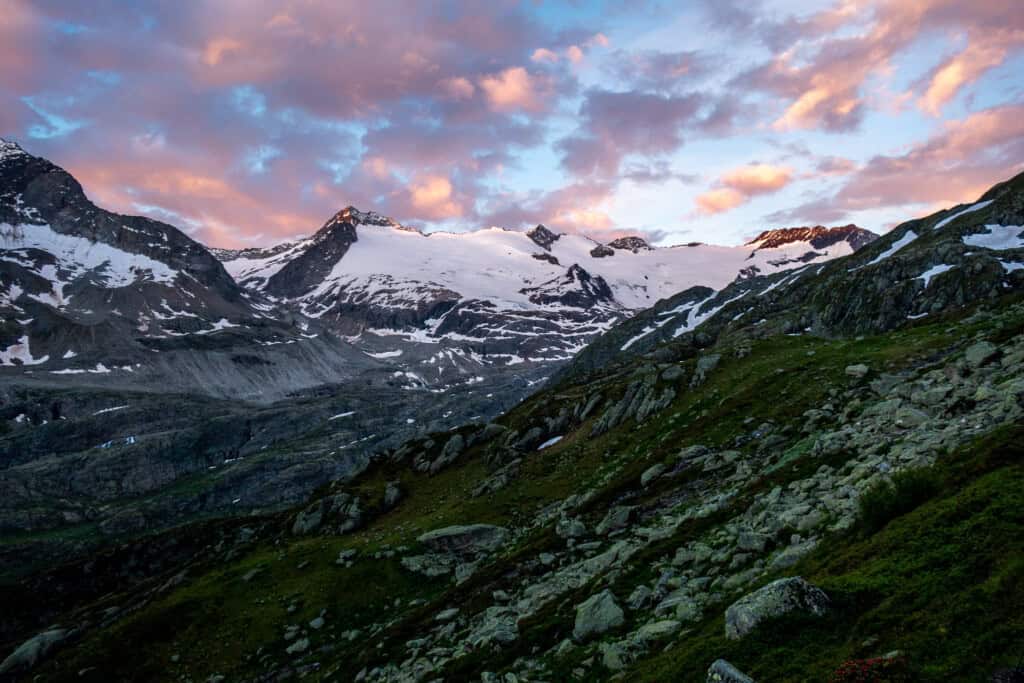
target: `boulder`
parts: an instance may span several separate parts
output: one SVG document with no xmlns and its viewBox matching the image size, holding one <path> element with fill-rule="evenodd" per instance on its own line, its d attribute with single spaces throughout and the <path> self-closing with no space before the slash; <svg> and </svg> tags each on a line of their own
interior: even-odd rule
<svg viewBox="0 0 1024 683">
<path fill-rule="evenodd" d="M 11 674 L 27 671 L 37 664 L 57 645 L 70 635 L 69 631 L 62 629 L 53 629 L 39 634 L 28 640 L 21 645 L 0 664 L 0 674 Z"/>
<path fill-rule="evenodd" d="M 605 590 L 592 596 L 577 606 L 573 637 L 580 642 L 619 627 L 624 623 L 624 613 L 617 603 L 613 594 L 609 590 Z"/>
<path fill-rule="evenodd" d="M 555 530 L 556 534 L 561 538 L 566 539 L 571 539 L 580 538 L 586 536 L 587 532 L 586 526 L 579 519 L 573 518 L 562 518 L 557 522 Z"/>
<path fill-rule="evenodd" d="M 765 620 L 794 613 L 803 613 L 819 616 L 825 615 L 829 607 L 829 599 L 823 591 L 799 577 L 790 577 L 777 580 L 745 596 L 734 603 L 725 612 L 725 636 L 732 640 L 739 640 L 748 634 Z"/>
<path fill-rule="evenodd" d="M 691 381 L 691 386 L 696 387 L 704 383 L 707 377 L 718 365 L 721 358 L 721 354 L 710 354 L 698 358 L 694 375 Z"/>
<path fill-rule="evenodd" d="M 860 379 L 866 376 L 870 371 L 868 366 L 864 364 L 854 364 L 846 367 L 845 372 L 846 375 L 857 379 Z"/>
<path fill-rule="evenodd" d="M 428 532 L 418 537 L 418 541 L 422 543 L 435 552 L 454 554 L 471 554 L 486 551 L 494 551 L 501 547 L 507 539 L 508 531 L 504 527 L 482 524 L 458 525 L 443 528 Z"/>
<path fill-rule="evenodd" d="M 754 683 L 754 679 L 742 673 L 726 660 L 722 659 L 718 659 L 710 667 L 707 674 L 706 683 Z"/>
<path fill-rule="evenodd" d="M 659 463 L 654 465 L 643 472 L 641 476 L 641 486 L 646 487 L 654 480 L 663 475 L 667 468 L 664 464 Z"/>
<path fill-rule="evenodd" d="M 402 490 L 398 481 L 391 481 L 386 484 L 384 496 L 384 504 L 385 508 L 390 509 L 396 506 L 403 496 Z"/>
<path fill-rule="evenodd" d="M 595 531 L 599 535 L 606 535 L 619 530 L 626 528 L 629 524 L 634 514 L 635 508 L 630 506 L 616 506 L 611 509 L 597 526 Z"/>
<path fill-rule="evenodd" d="M 494 606 L 485 610 L 482 620 L 467 638 L 469 644 L 476 647 L 493 643 L 502 644 L 513 642 L 519 637 L 518 628 L 518 613 L 509 607 Z"/>
<path fill-rule="evenodd" d="M 983 340 L 972 345 L 965 351 L 965 361 L 969 367 L 976 368 L 980 367 L 992 360 L 998 355 L 999 351 L 998 347 L 991 343 Z"/>
</svg>

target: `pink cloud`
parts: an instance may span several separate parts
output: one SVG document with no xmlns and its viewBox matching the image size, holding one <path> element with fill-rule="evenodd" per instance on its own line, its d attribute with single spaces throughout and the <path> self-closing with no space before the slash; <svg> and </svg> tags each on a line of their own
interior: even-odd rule
<svg viewBox="0 0 1024 683">
<path fill-rule="evenodd" d="M 480 87 L 484 92 L 492 109 L 499 112 L 505 112 L 518 110 L 534 112 L 543 109 L 542 94 L 546 86 L 539 77 L 531 75 L 524 67 L 511 67 L 499 72 L 482 77 L 478 82 Z"/>
<path fill-rule="evenodd" d="M 830 222 L 846 218 L 852 212 L 891 207 L 921 207 L 932 208 L 972 201 L 991 186 L 1020 172 L 1024 165 L 1024 105 L 1015 104 L 995 107 L 974 113 L 962 119 L 949 122 L 933 135 L 900 154 L 875 156 L 849 176 L 847 182 L 833 195 L 820 198 L 792 209 L 773 213 L 770 220 Z"/>
<path fill-rule="evenodd" d="M 975 40 L 961 52 L 943 63 L 931 77 L 927 90 L 918 100 L 921 109 L 935 116 L 939 115 L 943 106 L 949 102 L 963 87 L 975 81 L 985 72 L 1003 62 L 1011 46 L 997 42 Z M 1024 40 L 1024 31 L 1019 31 L 1014 39 L 1018 44 Z"/>
<path fill-rule="evenodd" d="M 792 177 L 792 169 L 788 167 L 759 163 L 736 168 L 724 174 L 721 179 L 722 184 L 743 194 L 749 196 L 777 191 L 789 183 Z"/>
<path fill-rule="evenodd" d="M 741 75 L 734 84 L 776 95 L 784 106 L 772 125 L 778 130 L 821 128 L 838 132 L 858 126 L 866 108 L 865 86 L 872 77 L 886 78 L 895 58 L 920 39 L 937 40 L 939 36 L 957 33 L 966 36 L 967 47 L 938 67 L 927 80 L 918 102 L 925 111 L 935 114 L 958 94 L 992 68 L 1004 62 L 1007 56 L 1024 45 L 1024 8 L 1015 0 L 993 0 L 981 3 L 964 3 L 953 0 L 878 0 L 874 2 L 844 2 L 802 19 L 778 24 L 756 25 L 765 40 L 786 46 L 771 61 Z M 852 26 L 859 28 L 851 35 L 839 32 Z"/>
<path fill-rule="evenodd" d="M 440 220 L 458 217 L 463 215 L 463 208 L 453 195 L 453 187 L 451 181 L 446 177 L 439 175 L 426 175 L 417 178 L 413 181 L 409 189 L 411 204 L 424 220 Z"/>
<path fill-rule="evenodd" d="M 726 187 L 710 190 L 697 196 L 695 201 L 700 212 L 706 214 L 714 214 L 724 212 L 733 209 L 747 201 L 747 197 L 743 193 L 731 188 Z"/>
<path fill-rule="evenodd" d="M 758 195 L 773 193 L 781 189 L 791 182 L 794 173 L 790 167 L 761 163 L 756 163 L 739 167 L 723 173 L 718 182 L 720 186 L 699 195 L 695 200 L 699 214 L 717 214 L 736 208 Z"/>
</svg>

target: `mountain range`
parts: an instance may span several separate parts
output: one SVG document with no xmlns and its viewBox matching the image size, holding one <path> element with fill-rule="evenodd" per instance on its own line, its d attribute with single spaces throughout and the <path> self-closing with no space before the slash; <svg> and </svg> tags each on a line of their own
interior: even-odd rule
<svg viewBox="0 0 1024 683">
<path fill-rule="evenodd" d="M 0 674 L 59 680 L 439 680 L 753 680 L 825 680 L 847 660 L 898 669 L 923 680 L 969 680 L 1010 665 L 1020 605 L 1020 425 L 1024 410 L 1024 174 L 996 185 L 974 202 L 903 223 L 881 237 L 854 226 L 769 229 L 746 245 L 653 247 L 638 236 L 601 242 L 544 228 L 425 234 L 375 213 L 344 208 L 311 236 L 268 248 L 208 249 L 167 224 L 97 209 L 70 174 L 6 141 L 0 145 L 0 553 L 0 597 L 10 608 L 0 623 L 0 642 L 10 650 Z"/>
</svg>

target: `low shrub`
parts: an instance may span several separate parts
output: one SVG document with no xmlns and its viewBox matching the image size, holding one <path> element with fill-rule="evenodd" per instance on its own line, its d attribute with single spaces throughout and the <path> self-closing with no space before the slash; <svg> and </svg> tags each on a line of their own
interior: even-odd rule
<svg viewBox="0 0 1024 683">
<path fill-rule="evenodd" d="M 859 500 L 861 527 L 869 534 L 879 531 L 891 521 L 912 511 L 937 495 L 941 488 L 941 479 L 931 468 L 919 468 L 902 471 L 893 476 L 891 480 L 879 482 L 863 493 Z"/>
<path fill-rule="evenodd" d="M 902 657 L 880 657 L 867 659 L 848 660 L 835 670 L 830 678 L 830 683 L 908 683 L 912 680 L 906 659 Z"/>
</svg>

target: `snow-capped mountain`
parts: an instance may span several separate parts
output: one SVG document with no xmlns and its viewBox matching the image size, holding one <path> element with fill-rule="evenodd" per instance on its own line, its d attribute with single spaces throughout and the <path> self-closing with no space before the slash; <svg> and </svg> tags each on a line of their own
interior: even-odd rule
<svg viewBox="0 0 1024 683">
<path fill-rule="evenodd" d="M 151 219 L 109 213 L 91 203 L 73 177 L 50 162 L 27 153 L 14 143 L 0 141 L 0 360 L 0 372 L 32 374 L 36 381 L 85 381 L 156 386 L 172 390 L 258 397 L 348 377 L 356 369 L 365 369 L 364 356 L 343 343 L 320 339 L 305 326 L 268 314 L 273 308 L 254 299 L 251 293 L 239 287 L 207 249 L 172 226 Z M 276 345 L 290 345 L 287 355 L 275 349 Z"/>
<path fill-rule="evenodd" d="M 497 365 L 568 360 L 596 335 L 620 320 L 694 284 L 720 289 L 737 278 L 771 273 L 850 254 L 877 236 L 856 226 L 768 231 L 747 245 L 730 247 L 699 244 L 662 248 L 652 247 L 639 237 L 622 237 L 604 245 L 582 235 L 556 233 L 541 225 L 526 233 L 494 227 L 463 233 L 439 232 L 425 234 L 372 212 L 364 212 L 350 206 L 334 215 L 314 236 L 261 251 L 215 252 L 239 284 L 280 304 L 290 305 L 378 357 L 414 356 L 427 377 L 443 376 L 448 368 L 465 371 L 463 363 Z"/>
<path fill-rule="evenodd" d="M 99 381 L 270 400 L 294 391 L 370 375 L 387 377 L 398 388 L 444 392 L 458 386 L 483 386 L 510 367 L 525 391 L 614 324 L 682 290 L 699 284 L 717 291 L 737 279 L 773 273 L 850 254 L 876 236 L 853 226 L 769 231 L 747 245 L 727 247 L 699 244 L 662 248 L 649 246 L 641 237 L 621 237 L 604 245 L 582 235 L 558 234 L 540 225 L 527 233 L 494 227 L 463 233 L 422 233 L 381 215 L 349 207 L 335 214 L 313 236 L 268 248 L 211 251 L 172 226 L 151 219 L 110 214 L 91 203 L 73 177 L 47 160 L 31 156 L 14 143 L 2 142 L 0 158 L 0 371 L 33 376 L 36 381 Z"/>
</svg>

